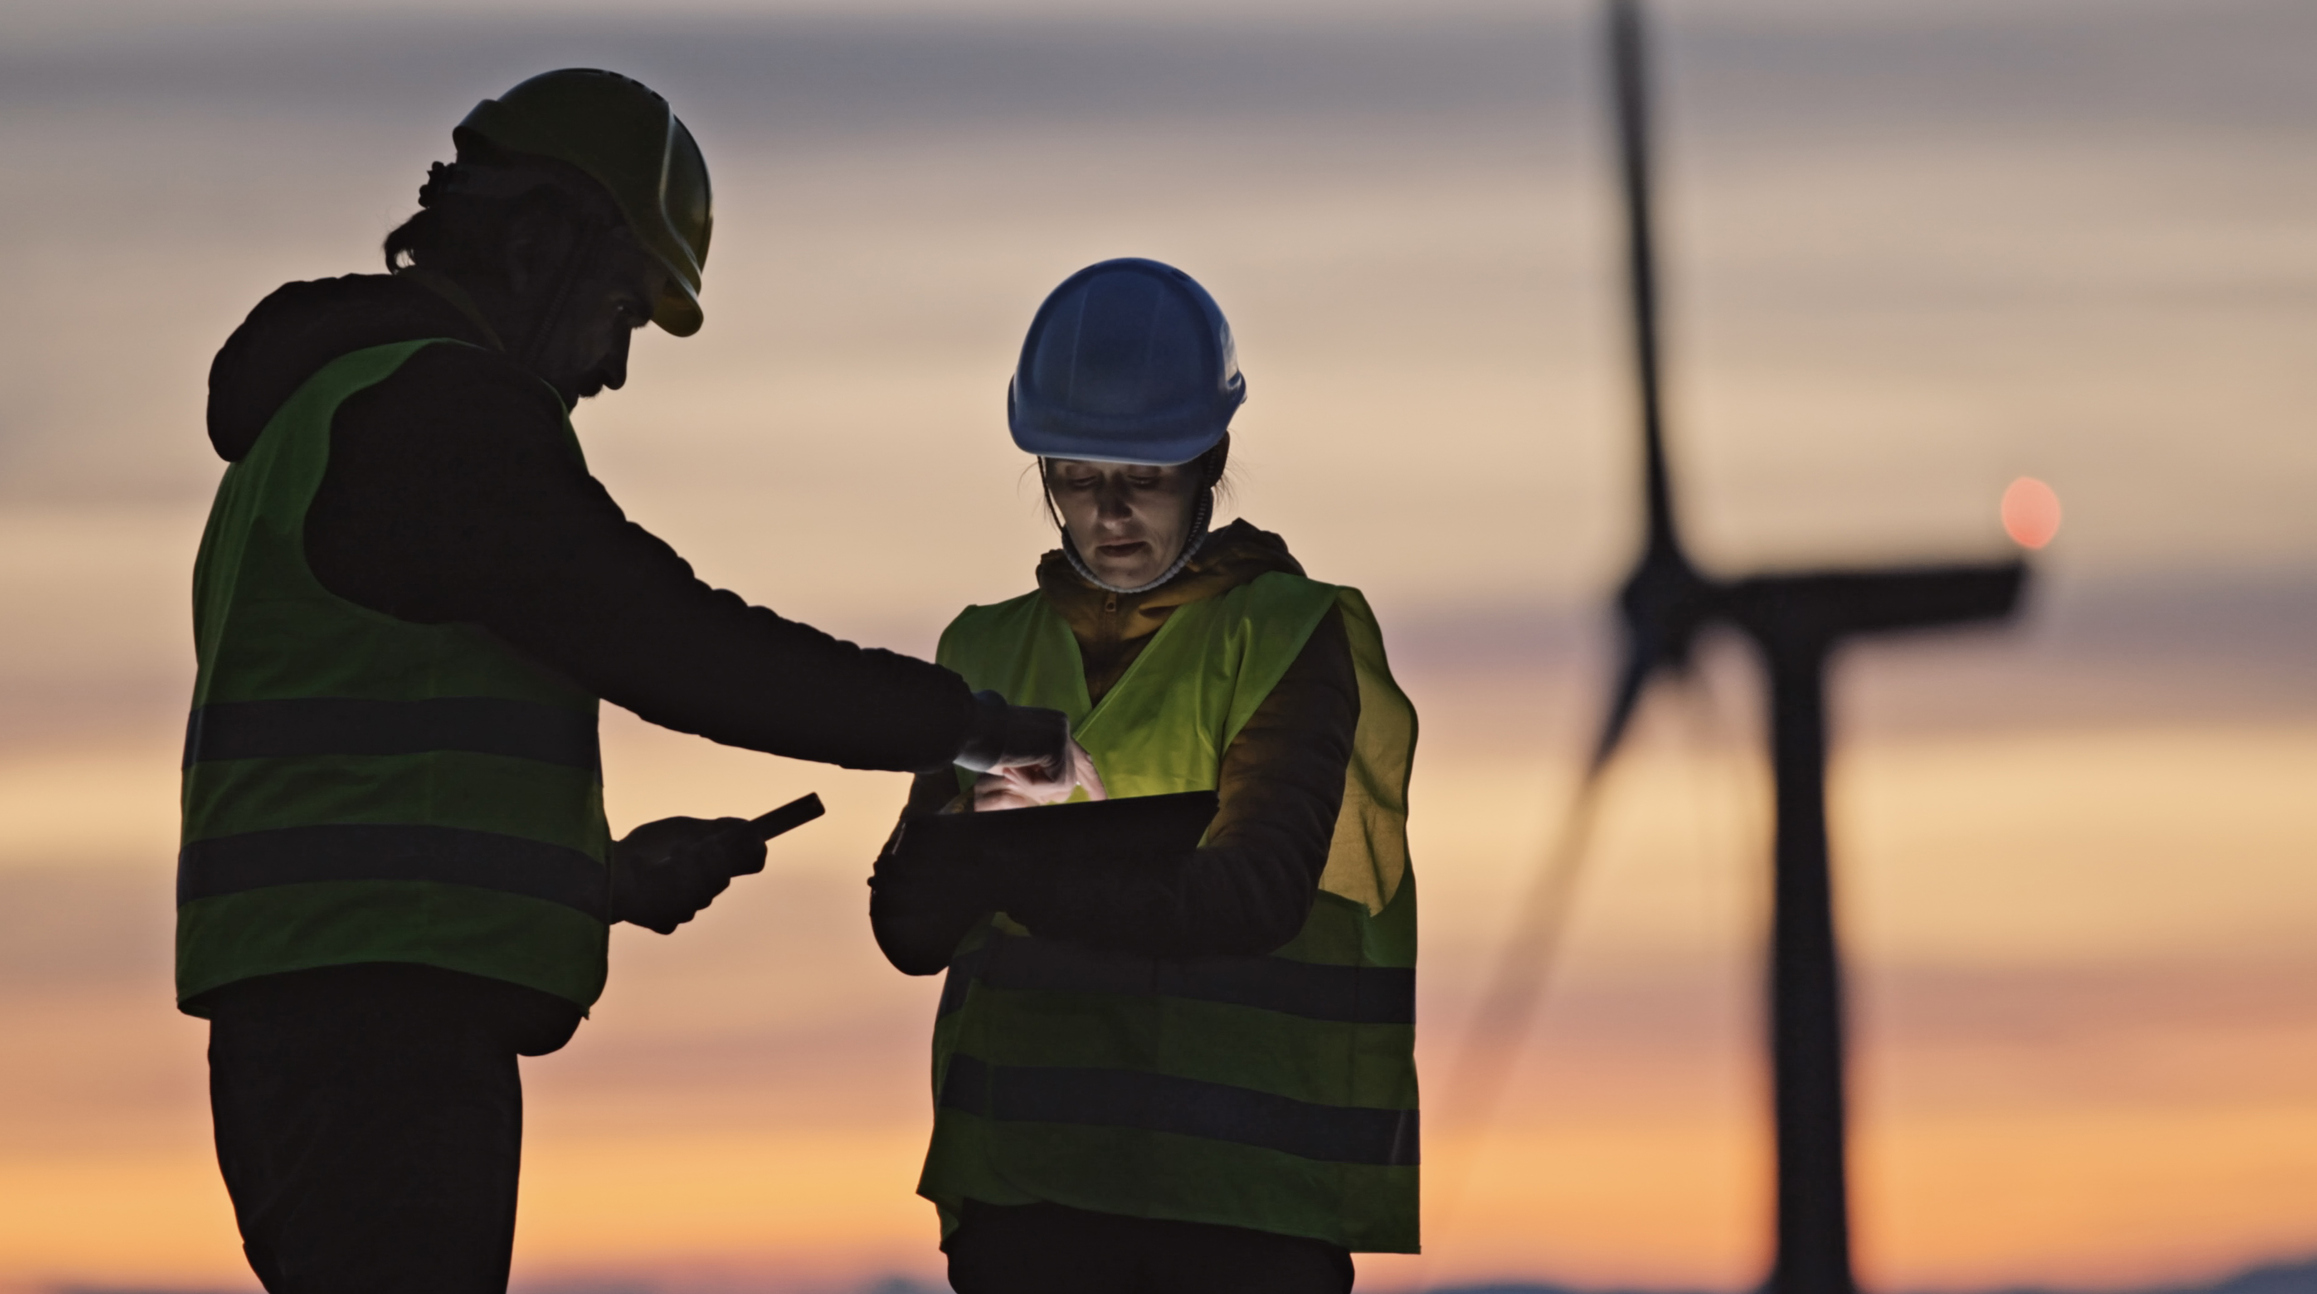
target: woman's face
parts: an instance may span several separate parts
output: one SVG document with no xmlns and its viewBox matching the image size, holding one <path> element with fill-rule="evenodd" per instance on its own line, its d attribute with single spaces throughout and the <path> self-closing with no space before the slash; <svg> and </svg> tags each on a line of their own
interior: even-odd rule
<svg viewBox="0 0 2317 1294">
<path fill-rule="evenodd" d="M 1049 493 L 1082 560 L 1102 582 L 1132 589 L 1157 579 L 1172 565 L 1187 538 L 1198 481 L 1196 464 L 1157 466 L 1049 459 L 1045 467 Z"/>
</svg>

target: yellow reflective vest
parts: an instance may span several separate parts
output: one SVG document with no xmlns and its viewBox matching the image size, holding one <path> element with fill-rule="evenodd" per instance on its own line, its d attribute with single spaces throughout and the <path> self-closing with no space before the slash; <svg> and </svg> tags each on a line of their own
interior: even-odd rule
<svg viewBox="0 0 2317 1294">
<path fill-rule="evenodd" d="M 282 405 L 248 454 L 224 473 L 195 564 L 194 605 L 198 669 L 182 770 L 182 833 L 178 869 L 177 986 L 181 1004 L 221 985 L 260 975 L 366 961 L 426 964 L 526 985 L 588 1007 L 605 983 L 608 832 L 602 804 L 596 697 L 474 625 L 413 623 L 343 600 L 323 587 L 305 562 L 304 522 L 329 460 L 332 416 L 343 401 L 392 375 L 436 338 L 360 349 L 325 365 Z"/>
<path fill-rule="evenodd" d="M 1356 665 L 1361 707 L 1341 812 L 1316 901 L 1299 935 L 1268 955 L 1162 959 L 1044 939 L 999 914 L 963 942 L 949 970 L 934 1034 L 935 1132 L 919 1188 L 954 1226 L 966 1198 L 1004 1206 L 1042 1201 L 1119 1215 L 1228 1225 L 1323 1240 L 1357 1251 L 1415 1252 L 1418 1247 L 1418 1094 L 1413 1060 L 1416 899 L 1405 836 L 1407 786 L 1416 730 L 1414 710 L 1391 677 L 1375 620 L 1360 592 L 1274 571 L 1217 596 L 1178 607 L 1099 704 L 1091 704 L 1074 635 L 1039 593 L 964 611 L 944 634 L 937 658 L 977 688 L 1066 712 L 1114 798 L 1216 789 L 1224 751 L 1288 669 L 1327 610 L 1340 609 Z"/>
</svg>

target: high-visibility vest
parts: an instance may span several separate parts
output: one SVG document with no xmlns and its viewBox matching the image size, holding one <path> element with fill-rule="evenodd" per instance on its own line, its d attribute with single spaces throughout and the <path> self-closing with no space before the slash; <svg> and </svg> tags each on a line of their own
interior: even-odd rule
<svg viewBox="0 0 2317 1294">
<path fill-rule="evenodd" d="M 249 454 L 224 473 L 194 567 L 194 606 L 198 669 L 183 765 L 177 936 L 178 1000 L 251 976 L 349 963 L 415 962 L 523 984 L 587 1006 L 599 995 L 605 978 L 608 832 L 603 814 L 595 696 L 471 623 L 417 624 L 355 604 L 325 590 L 306 563 L 305 517 L 328 462 L 333 414 L 346 399 L 391 375 L 433 339 L 356 350 L 319 369 L 271 418 Z"/>
<path fill-rule="evenodd" d="M 1413 1057 L 1416 903 L 1405 838 L 1406 792 L 1416 715 L 1390 676 L 1373 614 L 1358 591 L 1271 572 L 1219 596 L 1177 607 L 1099 705 L 1091 705 L 1073 633 L 1040 594 L 965 610 L 944 633 L 937 658 L 978 688 L 1065 712 L 1114 798 L 1216 788 L 1223 753 L 1293 662 L 1328 609 L 1340 609 L 1357 669 L 1361 709 L 1342 809 L 1316 901 L 1298 937 L 1269 955 L 1161 959 L 1041 938 L 1000 913 L 960 944 L 941 997 L 934 1043 L 935 1131 L 919 1188 L 954 1228 L 968 1199 L 1002 1206 L 1044 1201 L 1109 1214 L 1227 1225 L 1319 1239 L 1361 1252 L 1418 1250 L 1418 1097 Z"/>
</svg>

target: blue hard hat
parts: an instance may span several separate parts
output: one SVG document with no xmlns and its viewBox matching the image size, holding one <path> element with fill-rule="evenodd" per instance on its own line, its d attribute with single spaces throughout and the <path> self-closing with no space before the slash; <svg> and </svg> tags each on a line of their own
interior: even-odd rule
<svg viewBox="0 0 2317 1294">
<path fill-rule="evenodd" d="M 1222 438 L 1245 393 L 1228 324 L 1210 295 L 1188 275 L 1160 261 L 1122 257 L 1092 265 L 1070 276 L 1047 297 L 1031 323 L 1008 395 L 1009 424 L 1016 446 L 1038 456 L 1112 462 L 1172 465 L 1194 460 Z"/>
</svg>

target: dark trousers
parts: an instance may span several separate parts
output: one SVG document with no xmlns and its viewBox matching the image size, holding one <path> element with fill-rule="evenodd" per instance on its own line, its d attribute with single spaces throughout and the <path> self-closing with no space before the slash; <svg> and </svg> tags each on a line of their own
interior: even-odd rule
<svg viewBox="0 0 2317 1294">
<path fill-rule="evenodd" d="M 422 966 L 369 964 L 262 977 L 215 990 L 193 1005 L 211 1018 L 211 1096 L 219 1160 L 251 1265 L 270 1294 L 504 1294 L 515 1223 L 522 1108 L 517 1056 L 555 1049 L 578 1024 L 578 1008 L 530 989 Z"/>
<path fill-rule="evenodd" d="M 1345 1294 L 1353 1288 L 1354 1268 L 1349 1251 L 1320 1241 L 1225 1226 L 1134 1218 L 1043 1204 L 999 1207 L 968 1201 L 962 1223 L 946 1243 L 949 1279 L 956 1294 Z"/>
</svg>

